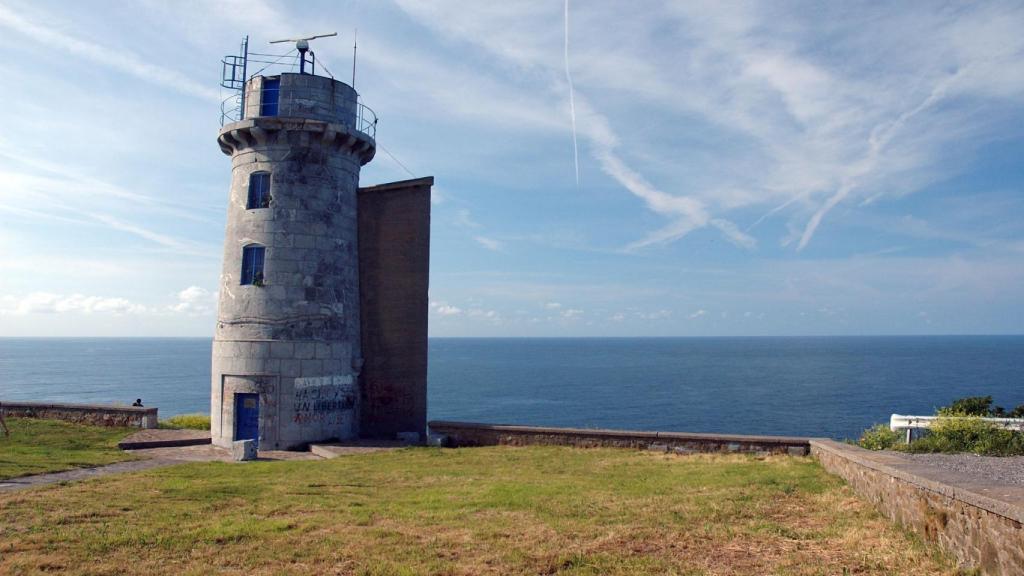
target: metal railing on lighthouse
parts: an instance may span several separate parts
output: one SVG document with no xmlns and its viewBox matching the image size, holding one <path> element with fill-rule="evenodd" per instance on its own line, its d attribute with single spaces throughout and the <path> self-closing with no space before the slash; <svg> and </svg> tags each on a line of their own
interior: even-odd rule
<svg viewBox="0 0 1024 576">
<path fill-rule="evenodd" d="M 266 72 L 294 72 L 297 65 L 299 74 L 315 75 L 317 62 L 314 52 L 309 49 L 308 41 L 312 39 L 337 35 L 333 33 L 295 39 L 276 40 L 270 43 L 296 41 L 296 48 L 282 54 L 249 52 L 249 36 L 245 37 L 240 46 L 239 54 L 227 55 L 222 59 L 222 77 L 221 86 L 231 92 L 221 103 L 220 126 L 246 119 L 246 85 L 249 80 Z M 363 104 L 357 92 L 356 113 L 349 127 L 370 137 L 375 139 L 378 119 L 374 111 Z M 320 68 L 329 78 L 336 78 L 322 62 Z M 249 73 L 250 65 L 264 65 L 253 73 Z M 348 114 L 338 114 L 342 118 L 348 118 Z M 309 71 L 305 71 L 308 63 Z"/>
</svg>

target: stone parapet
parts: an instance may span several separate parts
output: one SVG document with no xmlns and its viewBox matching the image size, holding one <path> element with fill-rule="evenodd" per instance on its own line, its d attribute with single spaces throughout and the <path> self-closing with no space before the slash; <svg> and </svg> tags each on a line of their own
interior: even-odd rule
<svg viewBox="0 0 1024 576">
<path fill-rule="evenodd" d="M 266 112 L 263 108 L 264 91 L 266 83 L 276 80 L 278 84 L 275 95 L 271 95 L 277 102 L 276 116 L 312 119 L 335 123 L 357 126 L 358 93 L 350 86 L 331 77 L 310 74 L 283 73 L 269 76 L 255 75 L 246 84 L 246 109 L 243 118 L 266 117 Z"/>
<path fill-rule="evenodd" d="M 0 405 L 0 412 L 6 417 L 52 419 L 97 426 L 118 427 L 132 427 L 148 429 L 156 428 L 158 421 L 158 408 L 153 408 L 103 405 L 95 404 L 41 403 L 31 402 L 17 402 L 3 401 Z"/>
<path fill-rule="evenodd" d="M 1024 571 L 1024 487 L 986 482 L 958 473 L 907 461 L 898 455 L 871 451 L 830 440 L 811 440 L 811 451 L 826 470 L 843 478 L 858 494 L 872 502 L 886 516 L 941 546 L 954 555 L 962 567 L 978 567 L 983 574 L 999 576 L 1020 576 Z"/>
<path fill-rule="evenodd" d="M 428 425 L 432 433 L 445 435 L 450 446 L 527 445 L 564 445 L 580 447 L 616 447 L 685 453 L 714 452 L 776 453 L 796 455 L 809 455 L 810 439 L 798 437 L 687 433 L 542 427 L 439 421 L 432 421 Z"/>
</svg>

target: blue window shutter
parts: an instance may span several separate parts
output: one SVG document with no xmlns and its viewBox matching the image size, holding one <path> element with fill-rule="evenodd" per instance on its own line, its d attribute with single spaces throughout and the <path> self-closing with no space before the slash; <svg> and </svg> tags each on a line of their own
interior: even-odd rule
<svg viewBox="0 0 1024 576">
<path fill-rule="evenodd" d="M 252 263 L 253 253 L 250 247 L 243 247 L 242 266 L 240 282 L 243 285 L 252 284 Z"/>
<path fill-rule="evenodd" d="M 264 78 L 261 93 L 261 103 L 260 116 L 278 116 L 278 108 L 280 88 L 280 78 Z"/>
<path fill-rule="evenodd" d="M 268 208 L 270 199 L 270 174 L 267 172 L 255 172 L 250 175 L 247 203 L 247 209 Z"/>
<path fill-rule="evenodd" d="M 265 248 L 261 246 L 254 248 L 253 276 L 254 282 L 258 280 L 263 284 L 264 278 L 264 264 Z"/>
<path fill-rule="evenodd" d="M 243 285 L 260 284 L 264 282 L 263 276 L 265 256 L 265 246 L 251 245 L 243 248 L 241 277 L 239 283 Z"/>
</svg>

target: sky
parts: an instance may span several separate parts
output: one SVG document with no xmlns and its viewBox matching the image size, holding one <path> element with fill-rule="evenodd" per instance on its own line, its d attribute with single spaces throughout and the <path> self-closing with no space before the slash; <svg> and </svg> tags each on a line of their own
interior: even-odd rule
<svg viewBox="0 0 1024 576">
<path fill-rule="evenodd" d="M 582 1 L 190 1 L 76 2 L 0 0 L 0 75 L 4 80 L 0 164 L 0 336 L 212 336 L 231 164 L 218 148 L 221 61 L 248 33 L 253 51 L 279 51 L 268 40 L 337 31 L 338 37 L 312 41 L 319 62 L 350 83 L 353 32 L 358 29 L 357 91 L 379 117 L 377 157 L 361 171 L 361 185 L 433 175 L 429 332 L 432 336 L 704 336 L 1024 333 L 1024 33 L 1022 2 L 644 2 Z"/>
</svg>

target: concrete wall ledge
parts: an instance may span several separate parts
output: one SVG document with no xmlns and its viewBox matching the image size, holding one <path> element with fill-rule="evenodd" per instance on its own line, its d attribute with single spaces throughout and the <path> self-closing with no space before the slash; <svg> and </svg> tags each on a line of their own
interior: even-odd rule
<svg viewBox="0 0 1024 576">
<path fill-rule="evenodd" d="M 49 403 L 0 401 L 0 411 L 6 417 L 53 419 L 92 425 L 133 427 L 149 429 L 157 427 L 158 417 L 158 408 L 122 406 L 96 404 Z"/>
<path fill-rule="evenodd" d="M 1007 576 L 1024 574 L 1024 487 L 994 483 L 961 473 L 911 461 L 898 454 L 871 451 L 830 440 L 816 439 L 811 441 L 811 451 L 826 470 L 843 478 L 858 494 L 874 504 L 884 515 L 935 542 L 954 555 L 962 567 L 978 567 L 986 575 Z"/>
<path fill-rule="evenodd" d="M 801 437 L 669 432 L 569 428 L 511 425 L 442 421 L 432 421 L 427 424 L 432 432 L 448 436 L 450 442 L 456 446 L 469 446 L 511 444 L 538 444 L 627 447 L 656 449 L 663 448 L 667 450 L 674 448 L 692 452 L 767 452 L 806 455 L 810 449 L 810 439 Z"/>
<path fill-rule="evenodd" d="M 933 467 L 910 463 L 898 457 L 881 452 L 870 451 L 856 446 L 827 439 L 813 439 L 811 443 L 812 453 L 817 456 L 821 452 L 827 452 L 869 469 L 876 471 L 915 486 L 999 515 L 1024 524 L 1024 488 L 981 483 L 954 472 L 944 472 Z"/>
</svg>

